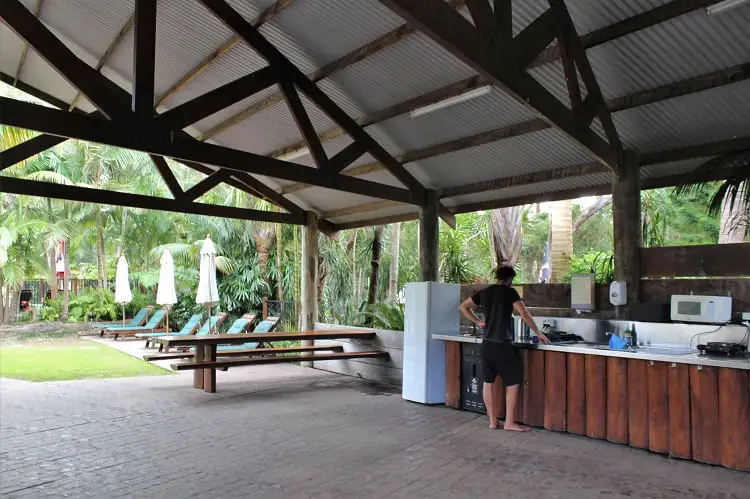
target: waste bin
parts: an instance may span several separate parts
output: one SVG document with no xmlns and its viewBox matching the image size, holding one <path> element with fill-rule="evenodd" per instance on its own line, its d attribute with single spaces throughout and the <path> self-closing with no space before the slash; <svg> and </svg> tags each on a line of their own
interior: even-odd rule
<svg viewBox="0 0 750 499">
<path fill-rule="evenodd" d="M 462 372 L 461 376 L 462 396 L 462 408 L 465 410 L 482 413 L 486 413 L 482 395 L 483 379 L 481 357 L 481 344 L 474 344 L 466 343 L 462 345 Z"/>
</svg>

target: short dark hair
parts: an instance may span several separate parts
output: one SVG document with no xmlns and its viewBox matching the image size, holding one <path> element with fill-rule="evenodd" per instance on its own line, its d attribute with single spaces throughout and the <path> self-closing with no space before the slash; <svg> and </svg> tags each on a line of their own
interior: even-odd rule
<svg viewBox="0 0 750 499">
<path fill-rule="evenodd" d="M 515 278 L 516 274 L 515 270 L 511 267 L 506 265 L 501 265 L 496 268 L 495 272 L 495 276 L 498 281 L 506 281 L 511 280 Z"/>
</svg>

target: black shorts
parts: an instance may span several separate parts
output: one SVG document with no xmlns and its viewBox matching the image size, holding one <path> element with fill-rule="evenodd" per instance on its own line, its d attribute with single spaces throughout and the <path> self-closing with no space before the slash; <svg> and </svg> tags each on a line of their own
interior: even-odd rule
<svg viewBox="0 0 750 499">
<path fill-rule="evenodd" d="M 482 348 L 481 353 L 484 382 L 488 383 L 492 383 L 498 375 L 502 378 L 503 382 L 506 387 L 520 384 L 523 379 L 523 367 L 519 354 L 513 344 L 508 342 L 495 342 L 485 340 L 482 344 Z"/>
</svg>

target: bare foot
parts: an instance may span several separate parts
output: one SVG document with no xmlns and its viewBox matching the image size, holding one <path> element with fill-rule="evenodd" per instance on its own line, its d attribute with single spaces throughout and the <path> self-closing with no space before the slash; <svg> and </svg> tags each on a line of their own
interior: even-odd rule
<svg viewBox="0 0 750 499">
<path fill-rule="evenodd" d="M 497 424 L 494 425 L 490 424 L 489 427 L 489 429 L 493 429 L 494 430 L 498 428 Z"/>
<path fill-rule="evenodd" d="M 530 428 L 525 426 L 521 426 L 517 424 L 513 423 L 506 423 L 504 427 L 504 430 L 508 431 L 525 432 L 529 432 Z"/>
</svg>

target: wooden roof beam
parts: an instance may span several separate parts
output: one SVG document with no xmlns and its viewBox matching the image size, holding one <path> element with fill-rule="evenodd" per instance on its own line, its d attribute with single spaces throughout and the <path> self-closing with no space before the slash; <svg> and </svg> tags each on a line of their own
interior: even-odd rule
<svg viewBox="0 0 750 499">
<path fill-rule="evenodd" d="M 381 51 L 414 34 L 417 30 L 408 24 L 404 24 L 395 29 L 327 64 L 307 76 L 315 83 L 359 62 Z M 201 140 L 207 140 L 216 136 L 231 127 L 248 119 L 254 115 L 284 100 L 282 92 L 276 92 L 212 127 L 201 135 Z M 457 9 L 465 5 L 465 0 L 450 0 L 450 5 Z"/>
<path fill-rule="evenodd" d="M 29 47 L 29 43 L 24 43 L 21 55 L 18 63 L 13 82 L 13 86 L 17 85 L 20 79 L 20 76 L 24 66 Z M 43 0 L 37 0 L 36 3 L 33 14 L 38 18 L 40 11 L 42 6 Z"/>
<path fill-rule="evenodd" d="M 233 36 L 181 78 L 162 95 L 157 100 L 155 107 L 162 105 L 195 78 L 208 68 L 212 64 L 228 53 L 241 42 L 240 36 Z M 268 7 L 253 21 L 253 25 L 257 28 L 270 21 L 292 4 L 295 0 L 277 0 Z"/>
<path fill-rule="evenodd" d="M 606 105 L 610 113 L 620 112 L 629 109 L 715 88 L 745 80 L 750 78 L 750 63 L 744 64 L 681 81 L 607 100 Z M 425 159 L 473 147 L 546 129 L 551 126 L 539 118 L 513 125 L 507 126 L 470 136 L 412 151 L 396 156 L 396 159 L 403 163 Z M 349 169 L 344 175 L 358 176 L 384 169 L 379 163 L 374 162 Z M 311 187 L 303 184 L 292 184 L 285 187 L 280 191 L 287 194 Z M 586 103 L 584 102 L 581 112 L 586 113 Z"/>
</svg>

